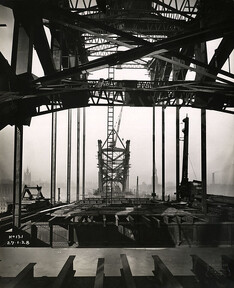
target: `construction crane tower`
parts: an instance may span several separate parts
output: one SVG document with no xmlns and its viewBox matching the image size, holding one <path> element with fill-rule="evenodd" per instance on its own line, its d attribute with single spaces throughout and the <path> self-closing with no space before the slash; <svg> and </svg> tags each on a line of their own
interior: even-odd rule
<svg viewBox="0 0 234 288">
<path fill-rule="evenodd" d="M 108 133 L 106 141 L 102 144 L 102 140 L 98 140 L 98 159 L 99 177 L 99 181 L 98 194 L 102 197 L 106 198 L 107 202 L 111 202 L 113 197 L 124 197 L 129 189 L 129 173 L 130 145 L 130 140 L 127 140 L 125 145 L 119 136 L 119 132 L 122 115 L 123 108 L 121 108 L 116 129 L 114 127 L 114 111 L 112 110 L 113 113 L 109 113 L 110 111 L 108 106 L 108 112 L 107 127 Z M 112 130 L 109 129 L 112 124 Z"/>
</svg>

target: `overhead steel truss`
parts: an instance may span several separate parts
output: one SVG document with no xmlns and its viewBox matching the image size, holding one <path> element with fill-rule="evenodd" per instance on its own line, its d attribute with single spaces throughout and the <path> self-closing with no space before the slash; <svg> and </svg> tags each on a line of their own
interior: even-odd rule
<svg viewBox="0 0 234 288">
<path fill-rule="evenodd" d="M 108 105 L 112 105 L 117 106 L 121 105 L 128 106 L 151 106 L 176 107 L 181 107 L 185 106 L 199 108 L 211 109 L 234 114 L 234 95 L 234 86 L 217 82 L 187 81 L 183 80 L 173 81 L 146 81 L 124 80 L 100 79 L 98 80 L 65 80 L 58 85 L 45 85 L 39 87 L 37 95 L 30 95 L 23 97 L 16 94 L 6 95 L 2 95 L 2 104 L 8 104 L 14 102 L 17 108 L 17 103 L 25 102 L 25 107 L 29 107 L 34 100 L 37 104 L 34 111 L 31 111 L 31 116 L 34 116 L 76 107 L 77 103 L 84 99 L 83 106 Z M 64 99 L 70 99 L 68 102 Z"/>
<path fill-rule="evenodd" d="M 234 104 L 233 82 L 234 74 L 221 70 L 233 50 L 234 23 L 233 18 L 234 6 L 233 1 L 227 0 L 222 3 L 217 0 L 160 0 L 144 1 L 86 0 L 40 1 L 32 0 L 10 1 L 0 0 L 0 4 L 12 9 L 15 21 L 13 40 L 12 58 L 10 65 L 0 53 L 0 129 L 9 124 L 25 124 L 30 123 L 30 117 L 74 107 L 81 107 L 93 105 L 122 105 L 145 106 L 159 105 L 164 106 L 189 106 L 233 113 Z M 86 80 L 89 72 L 111 66 L 118 68 L 142 68 L 147 70 L 151 77 L 152 82 L 144 83 L 140 81 L 130 82 L 124 81 L 120 82 L 104 80 L 100 87 L 100 81 Z M 202 43 L 220 38 L 222 39 L 209 63 L 202 61 L 198 52 Z M 33 59 L 32 54 L 34 48 L 37 53 L 44 73 L 44 77 L 35 77 L 32 73 Z M 188 71 L 193 71 L 195 75 L 194 81 L 185 81 Z M 45 27 L 49 29 L 51 37 L 51 44 L 48 40 L 48 36 L 45 32 Z"/>
</svg>

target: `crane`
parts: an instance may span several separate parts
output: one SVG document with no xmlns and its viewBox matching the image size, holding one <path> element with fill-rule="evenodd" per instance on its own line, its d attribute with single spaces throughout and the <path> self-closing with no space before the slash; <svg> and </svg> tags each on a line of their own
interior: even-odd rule
<svg viewBox="0 0 234 288">
<path fill-rule="evenodd" d="M 117 138 L 118 140 L 118 135 L 120 127 L 122 115 L 123 107 L 122 105 L 118 119 L 118 121 L 116 131 L 114 128 L 115 135 L 113 145 L 114 148 L 116 146 Z"/>
<path fill-rule="evenodd" d="M 189 182 L 188 173 L 188 166 L 189 146 L 189 119 L 187 115 L 183 120 L 184 124 L 184 129 L 182 130 L 184 134 L 184 139 L 183 156 L 182 173 L 182 177 L 179 189 L 180 200 L 185 200 L 189 202 L 190 203 L 192 203 L 194 199 L 197 195 L 201 194 L 201 181 L 196 180 L 190 181 Z"/>
<path fill-rule="evenodd" d="M 123 195 L 129 191 L 128 183 L 130 151 L 130 140 L 126 140 L 126 145 L 122 142 L 118 134 L 119 132 L 122 116 L 123 108 L 122 106 L 120 112 L 117 123 L 116 130 L 113 126 L 113 117 L 114 115 L 113 110 L 109 109 L 108 118 L 108 123 L 107 127 L 109 132 L 106 140 L 103 145 L 101 140 L 98 140 L 98 156 L 99 178 L 99 193 L 109 201 L 111 201 L 112 197 Z M 120 140 L 117 145 L 118 138 Z M 118 147 L 115 146 L 118 145 Z"/>
</svg>

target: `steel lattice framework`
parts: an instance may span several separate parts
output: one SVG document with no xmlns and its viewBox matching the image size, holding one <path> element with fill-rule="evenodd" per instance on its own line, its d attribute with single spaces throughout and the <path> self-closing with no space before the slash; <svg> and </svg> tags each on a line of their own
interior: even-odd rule
<svg viewBox="0 0 234 288">
<path fill-rule="evenodd" d="M 0 4 L 9 8 L 13 11 L 14 21 L 14 30 L 12 42 L 12 55 L 10 64 L 0 52 L 0 129 L 9 124 L 25 125 L 30 123 L 30 118 L 45 113 L 77 107 L 83 107 L 93 105 L 120 105 L 143 106 L 187 106 L 233 113 L 234 103 L 233 74 L 221 69 L 233 50 L 234 25 L 233 20 L 234 5 L 233 1 L 203 0 L 149 0 L 145 1 L 135 0 L 95 0 L 0 0 Z M 136 79 L 136 81 L 88 80 L 88 72 L 112 66 L 122 69 L 130 68 L 147 70 L 151 77 L 151 81 L 145 82 Z M 205 42 L 221 38 L 221 41 L 208 63 Z M 33 51 L 36 51 L 44 73 L 43 77 L 38 77 L 32 74 L 32 68 L 34 64 Z M 195 75 L 193 80 L 187 81 L 188 71 L 193 71 Z M 2 24 L 0 29 L 5 29 Z"/>
<path fill-rule="evenodd" d="M 124 146 L 124 144 L 116 133 L 118 133 L 113 129 L 106 140 L 103 144 L 101 140 L 98 141 L 98 156 L 99 178 L 99 189 L 98 194 L 105 198 L 110 200 L 114 197 L 118 196 L 125 196 L 125 193 L 128 192 L 128 180 L 130 152 L 130 141 L 128 140 Z M 113 136 L 118 138 L 119 145 L 106 145 L 108 141 Z"/>
</svg>

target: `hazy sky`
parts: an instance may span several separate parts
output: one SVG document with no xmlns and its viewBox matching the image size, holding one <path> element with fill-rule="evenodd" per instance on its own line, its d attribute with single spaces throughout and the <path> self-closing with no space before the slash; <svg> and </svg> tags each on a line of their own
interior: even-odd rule
<svg viewBox="0 0 234 288">
<path fill-rule="evenodd" d="M 125 140 L 130 140 L 130 149 L 131 153 L 130 160 L 130 186 L 136 185 L 136 177 L 139 176 L 139 182 L 151 183 L 152 167 L 152 108 L 142 108 L 124 107 L 119 135 Z M 215 172 L 217 181 L 233 183 L 234 149 L 234 119 L 233 115 L 212 111 L 207 111 L 207 149 L 208 181 L 211 181 L 211 173 Z M 29 168 L 32 173 L 32 180 L 43 179 L 50 181 L 51 114 L 32 118 L 31 127 L 24 127 L 24 140 L 23 169 Z M 104 142 L 106 138 L 107 107 L 88 107 L 86 113 L 86 182 L 97 182 L 97 142 L 99 138 Z M 190 119 L 189 158 L 189 179 L 200 179 L 200 109 L 181 108 L 181 122 L 187 113 Z M 167 108 L 165 112 L 166 120 L 166 181 L 175 182 L 175 108 Z M 0 131 L 0 179 L 12 178 L 13 172 L 13 140 L 14 128 L 9 126 Z M 58 112 L 57 156 L 57 182 L 66 182 L 67 133 L 67 111 Z M 11 46 L 12 20 L 6 9 L 0 6 L 0 23 L 8 23 L 7 28 L 0 28 L 0 50 L 6 58 L 10 61 Z M 156 108 L 156 165 L 160 183 L 161 181 L 161 108 Z M 148 80 L 147 71 L 116 70 L 116 79 L 125 79 Z M 72 181 L 76 180 L 76 109 L 73 109 L 72 152 Z M 105 70 L 90 75 L 91 79 L 107 78 L 107 71 Z M 33 71 L 38 77 L 42 74 L 34 52 L 34 63 Z M 218 42 L 209 45 L 209 57 L 211 58 Z M 115 108 L 116 122 L 121 108 Z M 181 131 L 184 126 L 181 124 Z"/>
</svg>

